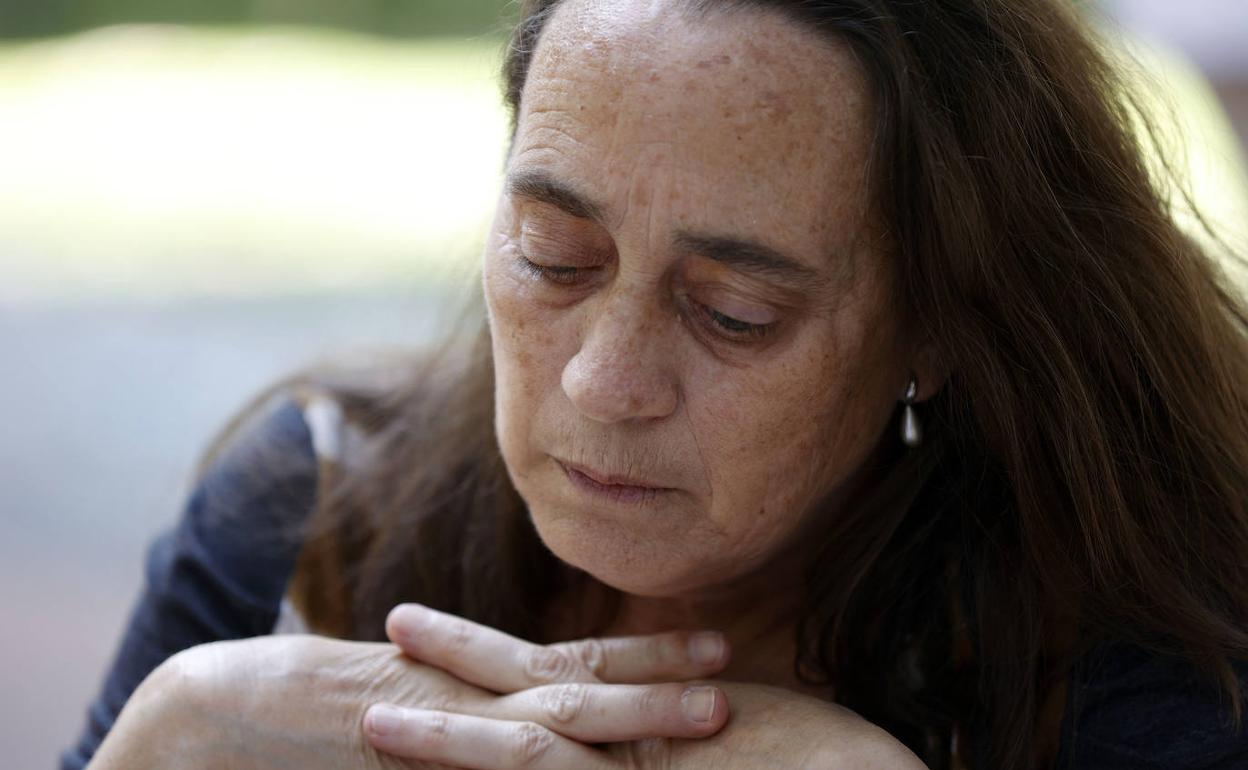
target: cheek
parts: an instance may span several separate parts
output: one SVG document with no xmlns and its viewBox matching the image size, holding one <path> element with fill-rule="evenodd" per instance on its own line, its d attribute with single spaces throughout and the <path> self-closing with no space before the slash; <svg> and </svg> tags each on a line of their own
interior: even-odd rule
<svg viewBox="0 0 1248 770">
<path fill-rule="evenodd" d="M 532 344 L 530 337 L 533 333 L 536 319 L 532 304 L 525 301 L 524 295 L 528 289 L 508 262 L 507 247 L 503 246 L 486 255 L 483 266 L 483 291 L 491 321 L 491 329 L 496 355 L 496 365 L 506 366 L 514 363 L 515 352 L 524 350 L 526 345 Z"/>
<path fill-rule="evenodd" d="M 483 289 L 490 318 L 495 381 L 495 404 L 496 430 L 505 462 L 514 470 L 520 468 L 524 462 L 530 427 L 538 411 L 542 395 L 558 385 L 558 342 L 551 322 L 527 295 L 529 291 L 522 277 L 515 274 L 506 263 L 506 254 L 487 254 L 483 268 Z"/>
<path fill-rule="evenodd" d="M 703 408 L 701 421 L 712 437 L 714 465 L 710 470 L 714 492 L 710 517 L 718 530 L 746 557 L 746 551 L 762 554 L 795 531 L 813 506 L 847 480 L 865 461 L 889 418 L 891 400 L 879 382 L 878 363 L 867 351 L 850 349 L 825 341 L 820 343 L 825 353 L 803 357 L 802 362 L 750 378 L 715 403 L 731 405 Z"/>
</svg>

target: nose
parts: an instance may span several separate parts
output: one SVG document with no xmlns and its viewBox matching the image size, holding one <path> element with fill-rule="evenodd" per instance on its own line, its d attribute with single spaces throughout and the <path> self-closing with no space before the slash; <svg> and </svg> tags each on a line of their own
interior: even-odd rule
<svg viewBox="0 0 1248 770">
<path fill-rule="evenodd" d="M 669 369 L 671 330 L 666 328 L 669 318 L 657 309 L 647 309 L 643 302 L 617 298 L 599 307 L 587 330 L 580 349 L 564 368 L 561 381 L 565 393 L 580 412 L 589 418 L 602 423 L 612 423 L 625 420 L 662 418 L 676 410 L 679 394 L 675 374 Z"/>
</svg>

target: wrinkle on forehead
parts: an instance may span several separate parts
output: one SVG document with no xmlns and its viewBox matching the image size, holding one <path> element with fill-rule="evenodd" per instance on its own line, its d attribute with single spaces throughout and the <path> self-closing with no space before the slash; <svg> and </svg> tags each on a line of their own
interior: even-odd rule
<svg viewBox="0 0 1248 770">
<path fill-rule="evenodd" d="M 547 91 L 567 72 L 593 76 L 604 100 L 616 100 L 628 90 L 638 90 L 661 101 L 654 106 L 670 108 L 688 93 L 715 91 L 719 108 L 745 128 L 796 117 L 825 121 L 823 136 L 834 139 L 852 133 L 843 130 L 869 96 L 863 70 L 848 44 L 805 28 L 778 11 L 765 8 L 749 8 L 709 15 L 680 13 L 689 7 L 687 0 L 663 0 L 647 3 L 636 0 L 571 0 L 560 6 L 541 38 L 530 74 L 551 78 L 542 88 Z M 838 83 L 839 87 L 810 89 L 808 85 Z M 741 25 L 738 13 L 756 17 Z M 718 75 L 724 80 L 716 83 L 707 79 Z M 795 37 L 805 45 L 793 46 Z M 663 82 L 663 88 L 646 88 Z"/>
<path fill-rule="evenodd" d="M 805 255 L 810 263 L 827 266 L 833 259 L 838 279 L 850 278 L 854 254 L 879 241 L 872 229 L 867 172 L 873 137 L 871 95 L 864 72 L 848 45 L 806 29 L 777 11 L 753 9 L 689 15 L 686 0 L 571 0 L 557 10 L 539 44 L 522 103 L 516 157 L 550 151 L 575 183 L 597 186 L 592 192 L 609 200 L 612 218 L 623 219 L 627 208 L 649 221 L 654 215 L 636 210 L 644 198 L 648 206 L 673 206 L 637 189 L 638 178 L 652 172 L 673 174 L 668 190 L 684 191 L 683 213 L 702 217 L 704 230 L 727 224 L 755 237 L 769 237 L 782 250 Z M 746 25 L 738 14 L 752 15 Z"/>
</svg>

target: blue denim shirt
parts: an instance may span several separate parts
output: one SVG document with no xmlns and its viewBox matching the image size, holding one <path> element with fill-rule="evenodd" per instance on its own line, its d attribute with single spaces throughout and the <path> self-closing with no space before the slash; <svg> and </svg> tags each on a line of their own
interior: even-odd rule
<svg viewBox="0 0 1248 770">
<path fill-rule="evenodd" d="M 286 398 L 262 413 L 198 482 L 176 527 L 155 540 L 148 551 L 145 586 L 99 695 L 88 709 L 86 726 L 76 744 L 61 755 L 61 770 L 80 770 L 87 765 L 134 689 L 161 662 L 178 651 L 206 642 L 263 635 L 272 632 L 300 544 L 286 534 L 314 505 L 317 461 L 310 432 L 298 403 Z M 1226 728 L 1227 710 L 1215 691 L 1200 685 L 1187 662 L 1158 656 L 1125 644 L 1102 644 L 1079 661 L 1070 677 L 1057 767 L 1084 770 L 1248 770 L 1248 729 L 1234 732 Z M 262 459 L 282 456 L 281 471 L 257 475 L 256 468 L 274 468 Z M 247 527 L 221 526 L 223 518 L 246 519 Z M 1248 663 L 1238 666 L 1241 679 L 1248 683 Z"/>
</svg>

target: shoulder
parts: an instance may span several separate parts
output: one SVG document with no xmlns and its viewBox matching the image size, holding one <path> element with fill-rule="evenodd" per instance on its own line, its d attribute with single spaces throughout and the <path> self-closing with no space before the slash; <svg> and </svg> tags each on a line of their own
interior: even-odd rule
<svg viewBox="0 0 1248 770">
<path fill-rule="evenodd" d="M 213 508 L 218 521 L 245 517 L 254 526 L 257 518 L 290 523 L 305 517 L 314 504 L 318 478 L 324 474 L 327 466 L 362 463 L 371 447 L 361 430 L 346 416 L 338 394 L 330 388 L 304 383 L 278 385 L 257 397 L 225 425 L 203 455 L 192 492 L 192 507 Z"/>
<path fill-rule="evenodd" d="M 1066 714 L 1063 723 L 1060 768 L 1202 768 L 1248 768 L 1248 729 L 1233 726 L 1230 704 L 1217 686 L 1201 676 L 1189 660 L 1155 653 L 1123 642 L 1105 642 L 1090 650 L 1075 666 L 1068 683 Z M 1248 690 L 1248 661 L 1234 663 L 1242 690 Z"/>
<path fill-rule="evenodd" d="M 248 466 L 263 462 L 262 469 L 279 474 L 305 475 L 315 470 L 315 456 L 312 432 L 305 414 L 307 396 L 297 389 L 283 388 L 267 392 L 244 407 L 224 427 L 205 452 L 199 466 L 197 483 L 221 483 L 221 476 L 234 478 Z"/>
<path fill-rule="evenodd" d="M 275 523 L 300 517 L 312 505 L 318 469 L 314 434 L 306 414 L 306 397 L 292 389 L 279 389 L 255 400 L 228 423 L 206 452 L 198 470 L 187 512 L 189 519 L 202 519 L 204 524 L 229 525 L 244 519 L 254 525 L 257 519 L 271 519 Z"/>
<path fill-rule="evenodd" d="M 302 524 L 314 507 L 318 478 L 315 419 L 307 416 L 308 399 L 285 388 L 274 388 L 239 412 L 205 454 L 177 523 L 149 545 L 145 568 L 145 584 L 101 689 L 88 711 L 88 720 L 76 745 L 62 756 L 62 768 L 84 767 L 141 681 L 165 660 L 183 649 L 209 642 L 267 634 L 273 630 L 290 570 L 300 546 Z"/>
<path fill-rule="evenodd" d="M 177 526 L 153 544 L 148 563 L 148 583 L 168 589 L 170 595 L 187 596 L 205 592 L 229 598 L 229 606 L 254 608 L 266 615 L 275 607 L 300 546 L 303 530 L 316 504 L 319 469 L 315 435 L 305 411 L 306 399 L 292 389 L 273 389 L 242 409 L 211 445 L 202 460 Z"/>
</svg>

